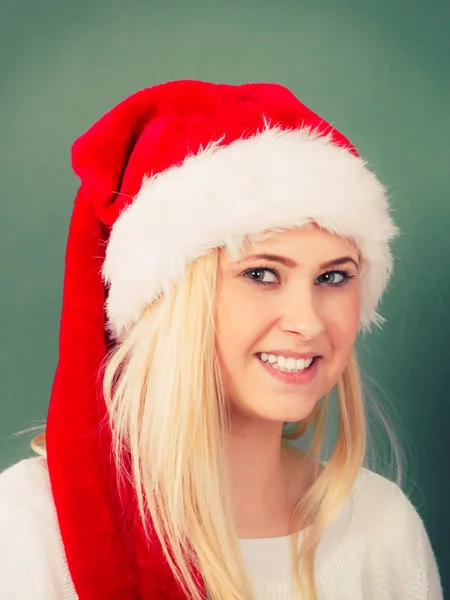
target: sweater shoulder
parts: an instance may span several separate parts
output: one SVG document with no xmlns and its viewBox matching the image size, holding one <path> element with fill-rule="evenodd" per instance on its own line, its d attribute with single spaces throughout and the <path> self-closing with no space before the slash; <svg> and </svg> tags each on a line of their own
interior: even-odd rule
<svg viewBox="0 0 450 600">
<path fill-rule="evenodd" d="M 0 502 L 10 501 L 14 496 L 15 500 L 19 498 L 23 499 L 28 498 L 28 492 L 35 492 L 40 500 L 46 498 L 50 501 L 50 485 L 46 459 L 42 457 L 33 457 L 21 461 L 8 468 L 0 473 Z"/>
<path fill-rule="evenodd" d="M 406 536 L 408 531 L 414 531 L 421 534 L 425 533 L 424 525 L 418 512 L 407 495 L 398 484 L 375 472 L 366 468 L 361 468 L 353 489 L 354 518 L 359 526 L 367 528 L 371 533 L 378 532 L 379 536 L 397 536 L 401 532 Z"/>
<path fill-rule="evenodd" d="M 371 572 L 379 571 L 389 575 L 394 591 L 394 597 L 423 598 L 437 600 L 442 599 L 442 593 L 437 563 L 425 526 L 416 508 L 408 496 L 398 484 L 366 468 L 362 468 L 355 483 L 353 493 L 353 507 L 352 530 L 364 541 L 367 559 L 371 562 Z"/>
<path fill-rule="evenodd" d="M 380 502 L 390 502 L 395 498 L 409 501 L 405 493 L 400 486 L 400 485 L 384 476 L 366 467 L 362 467 L 356 479 L 354 488 L 357 494 L 365 495 L 369 502 L 379 503 Z"/>
<path fill-rule="evenodd" d="M 55 507 L 51 490 L 46 460 L 40 456 L 23 460 L 9 468 L 0 474 L 0 525 L 4 531 L 8 527 L 19 533 L 18 526 L 22 524 L 32 528 L 28 532 L 32 534 L 36 529 L 41 530 L 57 524 Z"/>
<path fill-rule="evenodd" d="M 35 457 L 21 461 L 0 474 L 0 597 L 6 597 L 12 600 L 26 597 L 43 598 L 61 598 L 73 600 L 77 599 L 68 570 L 61 538 L 51 489 L 46 459 L 39 457 Z"/>
<path fill-rule="evenodd" d="M 0 523 L 3 529 L 8 526 L 15 529 L 20 523 L 32 524 L 40 528 L 56 521 L 56 514 L 51 491 L 46 460 L 40 456 L 23 460 L 4 471 L 0 475 Z M 17 519 L 21 519 L 18 524 Z"/>
</svg>

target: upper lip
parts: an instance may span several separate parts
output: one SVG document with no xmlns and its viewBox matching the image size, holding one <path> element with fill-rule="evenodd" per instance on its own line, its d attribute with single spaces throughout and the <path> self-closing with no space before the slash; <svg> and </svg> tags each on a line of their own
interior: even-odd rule
<svg viewBox="0 0 450 600">
<path fill-rule="evenodd" d="M 302 359 L 306 359 L 313 358 L 322 356 L 317 352 L 305 352 L 301 353 L 290 350 L 265 350 L 264 353 L 267 354 L 272 354 L 282 356 L 287 358 Z M 258 353 L 261 354 L 262 352 Z"/>
</svg>

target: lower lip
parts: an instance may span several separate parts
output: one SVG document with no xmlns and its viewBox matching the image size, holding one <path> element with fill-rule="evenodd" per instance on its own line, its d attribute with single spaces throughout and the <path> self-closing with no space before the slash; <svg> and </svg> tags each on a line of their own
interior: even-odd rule
<svg viewBox="0 0 450 600">
<path fill-rule="evenodd" d="M 285 383 L 293 385 L 303 385 L 312 381 L 317 372 L 320 357 L 316 358 L 309 367 L 301 371 L 295 372 L 282 371 L 274 368 L 267 362 L 263 362 L 257 355 L 256 357 L 261 366 L 274 378 Z"/>
</svg>

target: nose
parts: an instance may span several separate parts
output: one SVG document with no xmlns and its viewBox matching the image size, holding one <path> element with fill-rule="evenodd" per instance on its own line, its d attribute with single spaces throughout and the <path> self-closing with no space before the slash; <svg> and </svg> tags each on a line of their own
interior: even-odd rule
<svg viewBox="0 0 450 600">
<path fill-rule="evenodd" d="M 282 300 L 282 308 L 279 323 L 280 328 L 286 333 L 299 335 L 306 340 L 310 340 L 320 335 L 325 329 L 325 325 L 323 319 L 320 314 L 318 303 L 314 296 L 313 290 L 308 290 L 302 289 L 301 294 L 297 289 L 297 293 L 286 294 Z"/>
</svg>

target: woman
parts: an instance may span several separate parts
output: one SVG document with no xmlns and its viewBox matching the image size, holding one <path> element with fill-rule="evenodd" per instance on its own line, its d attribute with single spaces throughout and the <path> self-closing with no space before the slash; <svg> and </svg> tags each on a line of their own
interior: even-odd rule
<svg viewBox="0 0 450 600">
<path fill-rule="evenodd" d="M 365 451 L 365 419 L 354 349 L 356 333 L 382 321 L 376 310 L 393 268 L 389 244 L 396 233 L 383 188 L 348 140 L 279 85 L 267 84 L 232 86 L 182 80 L 146 89 L 125 100 L 96 123 L 73 146 L 73 166 L 82 183 L 75 203 L 68 244 L 59 360 L 47 423 L 45 457 L 23 461 L 2 475 L 0 486 L 2 558 L 0 590 L 4 598 L 154 599 L 239 600 L 299 597 L 313 599 L 442 599 L 436 562 L 421 519 L 398 486 L 362 467 Z M 324 462 L 321 450 L 328 395 L 336 386 L 339 404 L 339 435 L 331 456 Z M 300 452 L 287 443 L 287 437 L 310 440 L 308 452 Z"/>
</svg>

